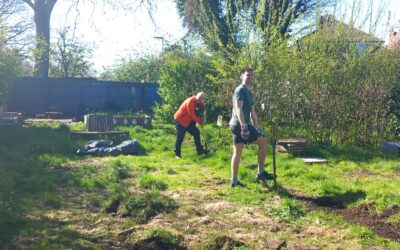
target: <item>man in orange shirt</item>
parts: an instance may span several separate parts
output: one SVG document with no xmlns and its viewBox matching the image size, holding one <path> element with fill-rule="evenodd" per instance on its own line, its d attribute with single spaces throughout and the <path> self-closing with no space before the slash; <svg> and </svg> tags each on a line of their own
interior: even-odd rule
<svg viewBox="0 0 400 250">
<path fill-rule="evenodd" d="M 206 154 L 207 152 L 202 146 L 200 140 L 200 130 L 196 127 L 196 123 L 201 124 L 201 119 L 197 113 L 196 115 L 196 109 L 204 105 L 205 93 L 200 91 L 197 95 L 187 98 L 181 105 L 175 114 L 174 117 L 176 123 L 177 139 L 176 137 L 175 150 L 174 150 L 176 158 L 181 158 L 181 146 L 186 132 L 189 132 L 194 138 L 197 154 Z"/>
</svg>

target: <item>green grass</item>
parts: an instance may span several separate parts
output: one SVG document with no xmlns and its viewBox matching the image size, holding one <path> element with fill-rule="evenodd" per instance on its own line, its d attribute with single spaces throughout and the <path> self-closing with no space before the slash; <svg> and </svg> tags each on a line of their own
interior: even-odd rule
<svg viewBox="0 0 400 250">
<path fill-rule="evenodd" d="M 321 211 L 307 209 L 301 199 L 289 194 L 292 189 L 304 195 L 319 197 L 319 201 L 353 208 L 362 203 L 375 203 L 379 213 L 400 203 L 400 169 L 397 156 L 380 154 L 377 148 L 346 145 L 315 144 L 305 155 L 326 157 L 330 162 L 326 164 L 305 165 L 303 161 L 289 154 L 277 154 L 278 190 L 268 189 L 255 182 L 256 166 L 256 146 L 248 146 L 244 149 L 238 178 L 247 185 L 243 188 L 229 189 L 231 150 L 231 133 L 225 128 L 219 130 L 208 124 L 203 130 L 209 134 L 208 146 L 212 153 L 207 156 L 198 156 L 194 150 L 193 139 L 187 135 L 182 150 L 183 159 L 178 160 L 173 157 L 175 134 L 174 126 L 154 123 L 154 129 L 132 128 L 117 128 L 129 131 L 130 138 L 138 139 L 141 147 L 141 154 L 137 156 L 97 157 L 78 157 L 73 153 L 85 142 L 71 140 L 66 126 L 39 124 L 17 127 L 0 127 L 0 238 L 0 245 L 9 248 L 23 247 L 15 239 L 22 237 L 29 238 L 23 246 L 36 249 L 67 248 L 119 249 L 111 242 L 119 232 L 131 228 L 137 228 L 131 236 L 119 236 L 123 247 L 130 247 L 134 240 L 158 236 L 173 239 L 168 244 L 183 244 L 185 232 L 204 233 L 198 237 L 198 248 L 213 241 L 218 236 L 233 236 L 232 230 L 238 226 L 259 238 L 245 243 L 244 249 L 258 249 L 260 240 L 264 237 L 261 232 L 268 231 L 268 237 L 284 239 L 289 242 L 296 242 L 295 234 L 298 229 L 305 230 L 309 227 L 328 227 L 343 231 L 343 242 L 334 244 L 329 236 L 322 235 L 318 238 L 319 242 L 303 240 L 304 244 L 313 244 L 325 248 L 335 248 L 342 244 L 347 247 L 382 248 L 396 249 L 400 247 L 398 243 L 379 237 L 368 228 L 349 224 L 337 216 Z M 254 216 L 259 214 L 278 223 L 285 223 L 287 229 L 271 233 L 261 224 L 234 222 L 241 216 Z M 228 208 L 221 208 L 211 211 L 206 210 L 203 206 L 220 202 L 235 204 Z M 165 217 L 167 228 L 162 230 L 151 224 L 152 218 Z M 197 221 L 205 216 L 212 217 L 211 225 L 203 225 Z M 266 169 L 271 172 L 271 150 L 269 146 Z M 391 222 L 399 222 L 399 215 L 390 217 Z"/>
<path fill-rule="evenodd" d="M 277 217 L 280 221 L 283 221 L 289 223 L 294 223 L 298 220 L 297 219 L 305 215 L 306 214 L 306 210 L 304 206 L 299 202 L 293 199 L 287 198 L 285 198 L 278 207 L 274 208 L 271 209 L 270 214 Z"/>
<path fill-rule="evenodd" d="M 142 188 L 149 189 L 166 190 L 167 188 L 167 184 L 161 180 L 158 179 L 153 176 L 147 175 L 140 177 L 138 181 L 138 186 Z"/>
<path fill-rule="evenodd" d="M 150 218 L 163 211 L 171 211 L 177 207 L 173 199 L 163 196 L 158 192 L 153 191 L 151 192 L 147 192 L 143 194 L 134 194 L 129 196 L 126 200 L 124 206 L 122 210 L 123 216 L 127 216 L 132 217 L 138 221 L 139 223 L 143 223 L 149 220 Z"/>
</svg>

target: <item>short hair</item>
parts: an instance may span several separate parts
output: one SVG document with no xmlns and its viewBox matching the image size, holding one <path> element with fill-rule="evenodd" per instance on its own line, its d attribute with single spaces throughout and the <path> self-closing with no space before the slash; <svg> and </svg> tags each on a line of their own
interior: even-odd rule
<svg viewBox="0 0 400 250">
<path fill-rule="evenodd" d="M 198 92 L 196 95 L 197 100 L 200 96 L 204 96 L 205 98 L 205 92 Z"/>
<path fill-rule="evenodd" d="M 249 67 L 245 67 L 240 70 L 240 75 L 241 75 L 245 72 L 253 72 L 254 71 L 253 68 Z"/>
</svg>

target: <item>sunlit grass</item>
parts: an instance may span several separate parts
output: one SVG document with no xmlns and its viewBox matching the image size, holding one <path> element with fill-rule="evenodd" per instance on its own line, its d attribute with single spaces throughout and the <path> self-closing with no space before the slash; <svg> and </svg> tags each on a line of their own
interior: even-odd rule
<svg viewBox="0 0 400 250">
<path fill-rule="evenodd" d="M 211 199 L 231 202 L 243 206 L 261 207 L 266 215 L 289 224 L 313 223 L 317 219 L 324 225 L 335 227 L 349 227 L 350 233 L 345 236 L 368 246 L 377 244 L 396 249 L 393 244 L 378 237 L 370 230 L 360 227 L 351 227 L 336 216 L 318 211 L 308 211 L 300 201 L 288 195 L 288 190 L 294 189 L 305 195 L 317 196 L 334 203 L 340 203 L 348 207 L 354 207 L 361 203 L 375 203 L 379 212 L 400 203 L 399 177 L 400 169 L 396 155 L 382 155 L 376 150 L 345 146 L 314 145 L 313 151 L 307 153 L 324 157 L 330 161 L 326 164 L 306 165 L 302 160 L 289 154 L 277 154 L 278 190 L 264 187 L 255 181 L 257 169 L 256 146 L 248 146 L 244 149 L 239 172 L 239 178 L 247 187 L 230 189 L 231 134 L 228 129 L 222 128 L 220 132 L 211 125 L 205 126 L 204 131 L 209 134 L 208 148 L 212 151 L 208 156 L 198 156 L 195 151 L 193 140 L 188 134 L 183 144 L 182 159 L 175 159 L 173 153 L 175 138 L 174 126 L 154 123 L 154 129 L 132 128 L 117 128 L 129 131 L 130 138 L 138 139 L 141 149 L 141 154 L 137 156 L 98 157 L 77 157 L 74 153 L 84 142 L 80 140 L 76 141 L 70 139 L 67 127 L 41 124 L 37 126 L 11 127 L 0 131 L 0 140 L 6 142 L 0 146 L 0 243 L 12 247 L 11 237 L 25 231 L 31 233 L 42 229 L 21 222 L 26 214 L 35 214 L 44 209 L 57 210 L 72 207 L 82 206 L 82 202 L 93 211 L 100 213 L 98 221 L 106 220 L 109 213 L 133 218 L 133 223 L 144 223 L 159 213 L 173 213 L 179 206 L 170 196 L 191 191 L 200 192 Z M 52 242 L 43 240 L 34 246 L 46 248 L 52 243 L 60 248 L 94 246 L 93 243 L 78 240 L 75 245 L 67 244 L 67 240 L 82 239 L 81 235 L 68 231 L 66 225 L 62 225 L 60 229 L 47 232 L 48 236 L 60 233 Z M 89 214 L 77 214 L 69 221 L 91 220 Z M 268 147 L 266 170 L 272 172 L 271 147 Z M 155 231 L 153 235 L 169 235 L 169 231 Z M 398 216 L 392 216 L 390 221 L 398 221 Z M 15 230 L 5 231 L 11 225 Z M 290 240 L 289 235 L 281 236 Z"/>
</svg>

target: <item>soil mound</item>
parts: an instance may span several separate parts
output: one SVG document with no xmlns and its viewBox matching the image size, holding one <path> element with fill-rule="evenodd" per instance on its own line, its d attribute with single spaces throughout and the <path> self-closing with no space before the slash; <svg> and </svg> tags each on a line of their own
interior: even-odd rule
<svg viewBox="0 0 400 250">
<path fill-rule="evenodd" d="M 236 248 L 244 245 L 244 243 L 239 241 L 235 241 L 235 240 L 227 236 L 221 236 L 217 238 L 206 248 L 210 249 L 221 250 L 219 249 L 228 250 L 234 249 Z"/>
<path fill-rule="evenodd" d="M 354 223 L 358 223 L 369 227 L 377 234 L 384 237 L 390 238 L 400 243 L 400 223 L 394 223 L 389 221 L 390 216 L 395 215 L 400 213 L 400 207 L 396 205 L 386 210 L 382 214 L 378 214 L 374 204 L 368 203 L 370 204 L 363 204 L 355 208 L 349 209 L 345 209 L 340 213 L 345 220 Z"/>
<path fill-rule="evenodd" d="M 128 249 L 133 250 L 172 250 L 174 249 L 179 250 L 183 250 L 187 249 L 175 243 L 170 242 L 166 240 L 161 237 L 155 236 L 156 237 L 152 237 L 142 240 L 139 241 L 131 247 Z"/>
</svg>

